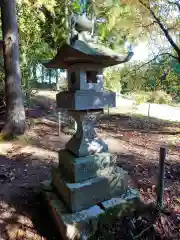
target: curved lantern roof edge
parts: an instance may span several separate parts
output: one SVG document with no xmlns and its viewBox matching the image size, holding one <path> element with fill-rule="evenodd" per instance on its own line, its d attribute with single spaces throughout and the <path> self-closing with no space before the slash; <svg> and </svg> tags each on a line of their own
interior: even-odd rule
<svg viewBox="0 0 180 240">
<path fill-rule="evenodd" d="M 61 68 L 67 69 L 71 66 L 78 63 L 92 63 L 101 65 L 102 67 L 103 68 L 112 66 L 127 62 L 132 58 L 133 54 L 133 52 L 129 52 L 127 55 L 123 56 L 119 55 L 116 53 L 112 54 L 104 53 L 99 50 L 98 51 L 87 44 L 87 43 L 77 40 L 73 46 L 66 44 L 63 45 L 58 51 L 55 57 L 52 59 L 48 61 L 41 63 L 47 68 L 52 68 L 56 69 Z"/>
</svg>

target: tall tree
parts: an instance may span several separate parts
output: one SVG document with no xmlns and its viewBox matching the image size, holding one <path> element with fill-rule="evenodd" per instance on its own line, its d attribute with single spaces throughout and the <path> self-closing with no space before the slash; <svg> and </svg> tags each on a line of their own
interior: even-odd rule
<svg viewBox="0 0 180 240">
<path fill-rule="evenodd" d="M 132 23 L 137 31 L 140 29 L 142 34 L 147 37 L 148 41 L 155 41 L 152 45 L 152 53 L 156 45 L 156 50 L 154 56 L 163 55 L 169 56 L 175 58 L 180 64 L 180 47 L 179 43 L 180 23 L 179 19 L 180 19 L 180 0 L 121 0 L 119 4 L 124 4 L 129 6 L 134 13 L 135 18 Z"/>
<path fill-rule="evenodd" d="M 98 0 L 94 0 L 96 11 L 98 15 L 103 15 L 106 19 L 106 23 L 102 23 L 100 26 L 103 40 L 107 39 L 110 44 L 110 38 L 115 39 L 114 44 L 120 43 L 124 41 L 132 42 L 134 44 L 145 40 L 149 45 L 152 44 L 152 54 L 155 58 L 158 54 L 168 56 L 175 58 L 180 64 L 180 46 L 179 42 L 180 32 L 180 0 L 112 0 L 104 0 L 106 1 Z"/>
<path fill-rule="evenodd" d="M 179 20 L 180 14 L 180 1 L 178 0 L 170 1 L 166 0 L 160 1 L 153 2 L 155 1 L 147 1 L 139 0 L 139 3 L 146 9 L 153 19 L 153 24 L 155 24 L 160 28 L 161 32 L 170 45 L 174 54 L 169 53 L 172 57 L 177 59 L 180 64 L 180 49 L 179 40 L 180 34 L 179 36 L 180 24 Z"/>
<path fill-rule="evenodd" d="M 1 4 L 2 24 L 2 29 L 4 44 L 4 58 L 5 80 L 5 92 L 6 98 L 7 116 L 7 120 L 5 126 L 3 130 L 3 134 L 7 135 L 14 134 L 20 134 L 24 132 L 25 128 L 25 113 L 23 100 L 23 96 L 21 86 L 21 76 L 20 72 L 19 53 L 18 29 L 16 15 L 16 11 L 15 0 L 3 0 Z"/>
</svg>

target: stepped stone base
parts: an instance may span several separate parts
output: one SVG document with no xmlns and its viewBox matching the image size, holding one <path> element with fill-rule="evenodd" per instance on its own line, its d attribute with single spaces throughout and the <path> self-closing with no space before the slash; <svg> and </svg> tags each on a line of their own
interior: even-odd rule
<svg viewBox="0 0 180 240">
<path fill-rule="evenodd" d="M 48 208 L 53 218 L 56 223 L 63 240 L 97 240 L 100 236 L 102 240 L 103 239 L 113 239 L 106 230 L 106 226 L 108 227 L 113 224 L 117 216 L 119 217 L 125 213 L 125 211 L 133 211 L 139 198 L 138 191 L 129 189 L 125 194 L 118 198 L 113 198 L 109 200 L 105 201 L 98 205 L 95 205 L 87 209 L 74 213 L 70 213 L 66 207 L 63 202 L 59 197 L 54 191 L 49 181 L 47 181 L 42 183 L 42 190 L 45 200 L 48 205 Z M 101 235 L 106 234 L 105 237 Z"/>
</svg>

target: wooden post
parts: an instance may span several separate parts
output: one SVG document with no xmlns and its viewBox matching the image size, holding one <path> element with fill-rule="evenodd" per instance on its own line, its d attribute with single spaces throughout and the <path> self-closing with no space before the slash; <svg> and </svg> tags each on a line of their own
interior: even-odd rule
<svg viewBox="0 0 180 240">
<path fill-rule="evenodd" d="M 164 182 L 165 166 L 166 150 L 165 146 L 160 148 L 159 163 L 159 175 L 157 187 L 157 206 L 159 209 L 163 209 L 164 205 Z"/>
<path fill-rule="evenodd" d="M 61 109 L 59 109 L 58 112 L 58 129 L 59 137 L 61 134 L 61 119 L 62 121 L 61 116 Z"/>
</svg>

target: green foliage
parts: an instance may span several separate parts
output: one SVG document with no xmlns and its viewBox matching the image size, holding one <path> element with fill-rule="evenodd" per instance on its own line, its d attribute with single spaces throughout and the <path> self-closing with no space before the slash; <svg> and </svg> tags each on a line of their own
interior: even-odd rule
<svg viewBox="0 0 180 240">
<path fill-rule="evenodd" d="M 165 92 L 163 91 L 158 91 L 154 92 L 150 92 L 152 93 L 150 94 L 148 99 L 147 102 L 161 104 L 171 104 L 172 102 L 172 97 Z"/>
<path fill-rule="evenodd" d="M 174 59 L 172 59 L 170 63 L 170 65 L 174 72 L 179 75 L 180 73 L 180 63 Z"/>
<path fill-rule="evenodd" d="M 139 91 L 135 93 L 129 93 L 128 96 L 132 96 L 130 97 L 136 101 L 136 104 L 140 104 L 143 103 L 148 102 L 149 99 L 151 94 L 150 92 Z"/>
<path fill-rule="evenodd" d="M 129 96 L 136 101 L 136 104 L 149 103 L 166 104 L 172 104 L 173 98 L 172 100 L 172 96 L 163 91 L 159 91 L 149 92 L 142 91 L 134 93 L 130 93 L 126 96 Z"/>
<path fill-rule="evenodd" d="M 101 18 L 105 19 L 105 22 L 97 24 L 97 28 L 100 39 L 103 43 L 117 51 L 124 51 L 124 43 L 127 41 L 131 42 L 135 42 L 136 36 L 141 33 L 140 32 L 136 30 L 136 33 L 134 30 L 134 26 L 133 21 L 134 23 L 136 17 L 133 11 L 128 4 L 121 4 L 120 5 L 118 1 L 95 1 L 93 8 L 95 11 L 96 18 Z"/>
<path fill-rule="evenodd" d="M 42 19 L 42 14 L 38 10 L 41 6 L 39 1 L 33 4 L 32 5 L 30 1 L 18 1 L 17 4 L 18 18 L 19 30 L 20 40 L 21 62 L 22 81 L 22 85 L 26 87 L 27 88 L 29 88 L 30 82 L 33 81 L 33 68 L 37 63 L 49 58 L 53 55 L 54 51 L 49 46 L 43 38 L 42 35 L 41 27 Z M 47 3 L 46 7 L 50 10 L 51 8 L 49 4 L 51 3 L 47 1 Z M 52 3 L 53 5 L 53 0 Z"/>
<path fill-rule="evenodd" d="M 149 102 L 163 104 L 171 104 L 179 101 L 180 91 L 180 76 L 177 72 L 179 65 L 174 59 L 165 57 L 160 57 L 152 61 L 148 64 L 144 64 L 139 62 L 129 63 L 122 65 L 118 68 L 110 68 L 106 71 L 105 76 L 105 87 L 114 91 L 121 91 L 122 94 L 127 94 L 135 99 L 137 103 Z"/>
<path fill-rule="evenodd" d="M 138 62 L 133 64 L 127 63 L 120 71 L 120 76 L 122 88 L 123 93 L 127 88 L 130 91 L 139 91 L 143 90 L 148 91 L 163 90 L 168 92 L 169 93 L 177 92 L 179 91 L 180 81 L 179 74 L 175 72 L 173 68 L 171 67 L 171 63 L 172 59 L 165 59 L 167 58 L 156 61 L 153 61 L 148 64 L 144 65 L 143 63 L 138 63 Z"/>
<path fill-rule="evenodd" d="M 117 71 L 113 68 L 107 68 L 105 72 L 104 70 L 104 88 L 107 89 L 117 92 L 120 92 L 121 90 L 121 84 L 120 79 L 119 72 Z"/>
</svg>

